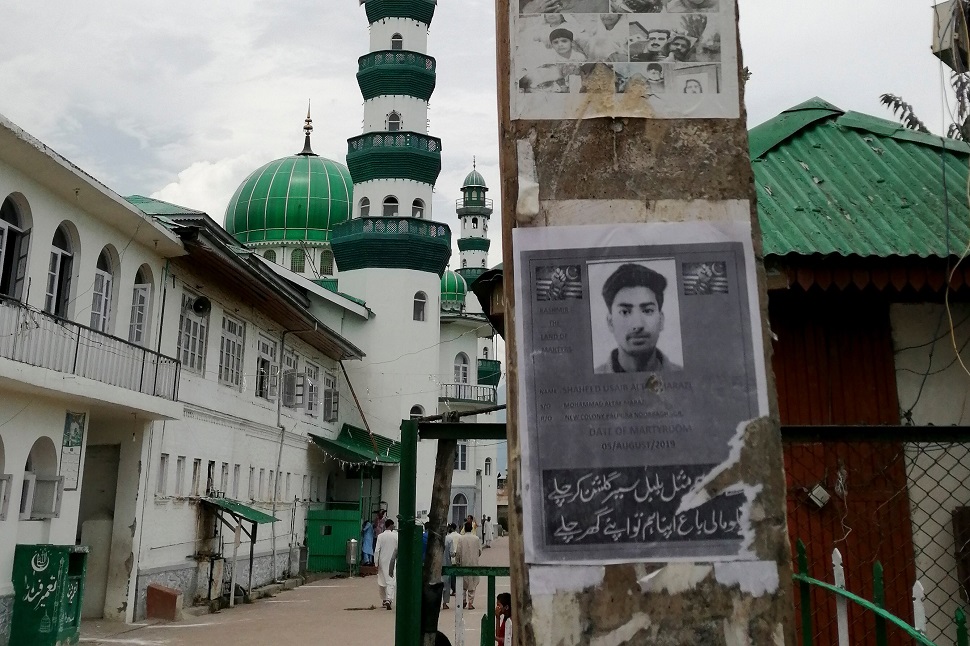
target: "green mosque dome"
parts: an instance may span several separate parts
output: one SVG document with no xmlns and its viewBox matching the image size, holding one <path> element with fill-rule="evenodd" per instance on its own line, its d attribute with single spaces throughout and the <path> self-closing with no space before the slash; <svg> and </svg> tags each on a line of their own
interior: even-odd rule
<svg viewBox="0 0 970 646">
<path fill-rule="evenodd" d="M 464 308 L 465 300 L 467 292 L 467 284 L 464 278 L 453 270 L 446 270 L 443 274 L 441 280 L 441 308 L 444 310 L 452 310 L 459 311 Z"/>
<path fill-rule="evenodd" d="M 473 169 L 465 178 L 462 187 L 463 189 L 469 187 L 487 187 L 484 178 L 477 170 Z"/>
<path fill-rule="evenodd" d="M 304 150 L 298 154 L 274 160 L 253 171 L 237 188 L 226 210 L 225 229 L 242 244 L 294 241 L 329 242 L 332 227 L 351 219 L 353 199 L 353 182 L 346 165 L 316 155 L 311 151 L 309 134 L 312 128 L 308 113 Z"/>
</svg>

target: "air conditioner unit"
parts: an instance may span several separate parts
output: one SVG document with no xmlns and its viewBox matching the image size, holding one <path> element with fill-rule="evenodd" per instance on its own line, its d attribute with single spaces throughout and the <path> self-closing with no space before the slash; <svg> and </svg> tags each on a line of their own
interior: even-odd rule
<svg viewBox="0 0 970 646">
<path fill-rule="evenodd" d="M 970 68 L 970 62 L 967 57 L 970 49 L 967 39 L 967 11 L 970 10 L 964 0 L 948 0 L 933 6 L 934 17 L 933 38 L 931 49 L 933 54 L 939 58 L 949 67 L 959 73 L 967 72 Z"/>
</svg>

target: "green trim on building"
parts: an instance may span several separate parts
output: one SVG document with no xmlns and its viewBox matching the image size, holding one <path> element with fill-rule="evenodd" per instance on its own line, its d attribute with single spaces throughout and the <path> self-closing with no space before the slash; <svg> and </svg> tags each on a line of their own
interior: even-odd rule
<svg viewBox="0 0 970 646">
<path fill-rule="evenodd" d="M 449 227 L 445 224 L 405 217 L 370 217 L 353 219 L 334 228 L 331 242 L 339 272 L 368 268 L 409 269 L 442 275 L 451 256 L 451 236 Z"/>
<path fill-rule="evenodd" d="M 413 132 L 401 131 L 370 133 L 349 139 L 348 144 L 347 165 L 354 184 L 380 179 L 407 179 L 427 184 L 434 185 L 441 170 L 441 141 L 437 138 Z"/>
<path fill-rule="evenodd" d="M 457 273 L 463 277 L 468 285 L 470 285 L 480 276 L 489 269 L 482 267 L 473 267 L 471 268 L 467 267 L 465 268 L 456 269 Z"/>
<path fill-rule="evenodd" d="M 369 23 L 374 23 L 387 18 L 409 18 L 429 25 L 432 21 L 436 5 L 436 0 L 366 0 L 365 5 L 366 13 Z"/>
<path fill-rule="evenodd" d="M 325 242 L 329 240 L 331 227 L 351 218 L 353 197 L 353 182 L 347 167 L 334 161 L 313 155 L 294 155 L 269 162 L 251 173 L 237 188 L 226 210 L 225 229 L 241 243 L 294 241 Z"/>
<path fill-rule="evenodd" d="M 487 238 L 461 238 L 456 242 L 460 251 L 488 251 L 490 247 L 490 240 Z"/>
<path fill-rule="evenodd" d="M 359 68 L 357 79 L 363 98 L 369 100 L 379 96 L 392 95 L 404 95 L 428 101 L 434 91 L 436 82 L 436 63 L 434 58 L 416 52 L 383 50 L 370 53 L 358 59 Z"/>
<path fill-rule="evenodd" d="M 501 361 L 485 359 L 477 359 L 477 367 L 478 383 L 482 385 L 497 386 L 501 377 L 502 366 Z"/>
</svg>

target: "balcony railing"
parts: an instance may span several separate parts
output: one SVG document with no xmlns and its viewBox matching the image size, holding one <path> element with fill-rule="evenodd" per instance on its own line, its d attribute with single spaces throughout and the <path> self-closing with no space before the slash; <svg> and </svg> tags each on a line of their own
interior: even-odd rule
<svg viewBox="0 0 970 646">
<path fill-rule="evenodd" d="M 333 227 L 331 234 L 331 242 L 337 265 L 341 271 L 369 268 L 403 268 L 435 273 L 440 276 L 446 267 L 451 254 L 451 237 L 450 228 L 442 223 L 408 217 L 363 217 L 350 220 Z"/>
<path fill-rule="evenodd" d="M 496 401 L 496 389 L 491 386 L 486 386 L 463 384 L 442 384 L 441 387 L 439 398 L 444 400 L 488 404 L 494 404 Z"/>
<path fill-rule="evenodd" d="M 456 209 L 469 208 L 479 208 L 477 209 L 485 208 L 491 210 L 493 209 L 493 200 L 490 198 L 469 199 L 463 198 L 456 199 Z"/>
<path fill-rule="evenodd" d="M 347 165 L 355 184 L 378 179 L 403 179 L 434 185 L 441 168 L 441 140 L 421 133 L 405 131 L 367 133 L 348 140 Z"/>
<path fill-rule="evenodd" d="M 428 101 L 435 89 L 436 79 L 435 73 L 436 63 L 434 58 L 416 52 L 401 50 L 383 50 L 370 53 L 359 58 L 359 70 L 357 74 L 358 83 L 364 99 L 369 100 L 377 96 L 396 95 L 405 95 Z"/>
<path fill-rule="evenodd" d="M 22 303 L 0 297 L 0 357 L 35 366 L 90 379 L 129 390 L 175 401 L 177 397 L 180 368 L 178 360 L 70 321 L 27 307 Z"/>
</svg>

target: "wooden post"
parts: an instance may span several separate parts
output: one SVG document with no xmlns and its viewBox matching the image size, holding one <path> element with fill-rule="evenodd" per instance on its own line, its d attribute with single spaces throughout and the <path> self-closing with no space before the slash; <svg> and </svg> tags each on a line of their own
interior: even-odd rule
<svg viewBox="0 0 970 646">
<path fill-rule="evenodd" d="M 447 533 L 448 513 L 450 506 L 450 498 L 457 445 L 457 440 L 439 439 L 437 446 L 436 463 L 429 517 L 430 528 L 422 579 L 422 589 L 427 590 L 431 584 L 442 580 L 444 537 Z M 428 632 L 423 635 L 423 646 L 435 646 L 435 632 Z M 442 599 L 438 598 L 438 609 Z M 426 595 L 429 600 L 431 595 Z"/>
<path fill-rule="evenodd" d="M 516 646 L 642 643 L 699 644 L 794 644 L 791 557 L 787 534 L 782 451 L 773 378 L 770 371 L 767 296 L 743 101 L 743 73 L 734 0 L 723 0 L 722 19 L 734 25 L 718 33 L 735 65 L 718 64 L 721 86 L 734 89 L 736 115 L 720 118 L 690 118 L 659 114 L 655 88 L 646 64 L 625 68 L 625 89 L 620 89 L 619 64 L 535 61 L 535 74 L 522 74 L 522 60 L 515 60 L 517 41 L 548 47 L 554 38 L 579 42 L 582 27 L 560 22 L 558 37 L 547 29 L 539 37 L 527 32 L 530 25 L 542 28 L 541 18 L 512 30 L 524 6 L 538 13 L 555 3 L 496 0 L 505 324 L 507 351 L 510 552 Z M 750 521 L 752 559 L 730 565 L 715 559 L 670 563 L 647 557 L 594 564 L 527 562 L 526 530 L 534 532 L 535 514 L 523 515 L 525 495 L 522 476 L 529 476 L 534 491 L 540 475 L 523 462 L 523 447 L 528 445 L 530 428 L 520 428 L 520 414 L 532 393 L 521 392 L 519 353 L 534 351 L 515 329 L 533 304 L 523 303 L 515 288 L 519 272 L 523 281 L 537 280 L 520 266 L 512 235 L 515 228 L 538 228 L 553 232 L 564 227 L 717 222 L 719 204 L 741 204 L 741 220 L 753 233 L 754 304 L 762 319 L 753 321 L 754 353 L 766 366 L 763 409 L 739 428 L 736 460 L 705 485 L 704 495 L 716 496 L 733 486 L 753 488 Z M 664 62 L 671 84 L 661 99 L 682 102 L 687 89 L 672 86 L 679 64 Z M 658 2 L 659 18 L 646 13 L 640 22 L 666 20 L 680 24 L 683 14 L 666 13 L 665 2 Z M 589 2 L 572 11 L 609 11 L 610 3 Z M 573 23 L 599 29 L 593 13 Z M 625 29 L 634 29 L 634 18 L 620 16 Z M 689 21 L 705 23 L 711 15 L 694 14 Z M 559 450 L 575 438 L 564 430 Z M 558 105 L 573 106 L 555 115 Z M 535 111 L 518 110 L 527 102 Z"/>
</svg>

